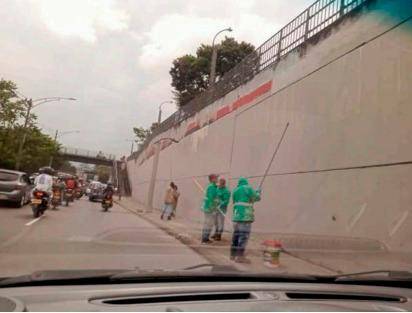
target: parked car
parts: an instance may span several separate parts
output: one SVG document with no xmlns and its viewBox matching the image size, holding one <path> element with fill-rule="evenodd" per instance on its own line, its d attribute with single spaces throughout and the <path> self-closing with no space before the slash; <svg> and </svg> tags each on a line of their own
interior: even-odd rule
<svg viewBox="0 0 412 313">
<path fill-rule="evenodd" d="M 18 207 L 21 207 L 25 204 L 29 202 L 31 197 L 31 193 L 33 186 L 30 181 L 29 176 L 24 172 L 2 169 L 0 169 L 0 200 L 13 203 Z"/>
<path fill-rule="evenodd" d="M 105 187 L 105 184 L 98 182 L 94 182 L 89 185 L 90 190 L 89 197 L 90 202 L 91 201 L 101 201 L 103 198 L 103 191 Z"/>
</svg>

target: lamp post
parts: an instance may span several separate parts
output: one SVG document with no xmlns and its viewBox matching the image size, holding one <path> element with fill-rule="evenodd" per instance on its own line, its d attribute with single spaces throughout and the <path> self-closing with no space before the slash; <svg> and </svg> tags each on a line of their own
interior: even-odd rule
<svg viewBox="0 0 412 313">
<path fill-rule="evenodd" d="M 161 141 L 165 140 L 169 140 L 175 143 L 178 143 L 179 141 L 175 139 L 171 138 L 160 138 L 160 139 L 153 143 L 155 150 L 152 169 L 151 178 L 149 185 L 147 204 L 149 210 L 153 210 L 153 200 L 155 184 L 157 174 L 160 151 L 161 150 L 160 145 Z"/>
<path fill-rule="evenodd" d="M 209 82 L 209 86 L 210 86 L 214 85 L 215 81 L 216 71 L 217 53 L 217 49 L 215 45 L 215 41 L 218 35 L 226 31 L 231 32 L 233 31 L 232 28 L 228 27 L 230 28 L 226 28 L 216 33 L 213 39 L 212 46 L 212 56 L 210 73 Z"/>
<path fill-rule="evenodd" d="M 156 126 L 159 126 L 161 122 L 162 110 L 162 105 L 168 103 L 172 103 L 174 102 L 169 100 L 167 101 L 163 101 L 161 104 L 160 102 L 158 116 L 158 122 L 157 120 L 158 125 Z"/>
<path fill-rule="evenodd" d="M 40 105 L 41 104 L 49 102 L 55 101 L 68 100 L 73 101 L 77 100 L 75 98 L 55 97 L 50 97 L 48 98 L 41 98 L 33 100 L 34 99 L 24 99 L 24 100 L 27 104 L 27 111 L 26 111 L 24 123 L 23 128 L 23 136 L 19 144 L 18 152 L 16 156 L 16 160 L 15 169 L 19 171 L 21 159 L 23 149 L 27 136 L 27 129 L 29 121 L 31 110 Z"/>
</svg>

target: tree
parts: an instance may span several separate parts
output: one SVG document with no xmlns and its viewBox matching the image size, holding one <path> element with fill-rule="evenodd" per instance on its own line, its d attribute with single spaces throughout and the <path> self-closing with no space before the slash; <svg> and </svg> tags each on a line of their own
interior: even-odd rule
<svg viewBox="0 0 412 313">
<path fill-rule="evenodd" d="M 65 173 L 67 173 L 75 175 L 77 172 L 77 168 L 68 161 L 62 161 L 61 163 L 54 167 L 55 169 Z"/>
<path fill-rule="evenodd" d="M 107 183 L 109 181 L 111 174 L 111 168 L 103 165 L 97 165 L 96 168 L 96 173 L 98 176 L 99 181 L 103 183 Z"/>
<path fill-rule="evenodd" d="M 187 54 L 174 60 L 172 67 L 169 72 L 172 78 L 172 85 L 177 102 L 179 106 L 184 106 L 197 95 L 207 89 L 209 84 L 209 77 L 211 62 L 212 46 L 203 44 L 196 50 L 196 56 Z M 254 46 L 243 41 L 239 43 L 234 38 L 227 37 L 219 44 L 216 65 L 216 78 L 219 79 L 228 71 L 232 68 L 248 55 L 254 52 Z"/>
<path fill-rule="evenodd" d="M 158 127 L 158 123 L 156 121 L 154 124 L 153 122 L 149 129 L 147 129 L 143 127 L 135 127 L 134 126 L 133 131 L 135 135 L 135 142 L 139 145 L 143 144 L 148 137 L 153 133 L 154 129 L 155 129 Z"/>
<path fill-rule="evenodd" d="M 21 169 L 29 173 L 37 171 L 41 166 L 47 166 L 52 155 L 56 155 L 60 145 L 54 141 L 50 136 L 43 134 L 39 128 L 35 127 L 31 127 L 26 130 L 27 134 L 26 141 L 23 150 L 21 162 Z M 6 145 L 3 145 L 1 150 L 0 167 L 14 169 L 18 147 L 17 143 L 23 135 L 23 128 L 21 127 L 6 130 L 2 129 L 0 132 L 0 137 L 4 137 L 4 133 L 7 131 L 8 140 Z M 54 160 L 54 166 L 61 164 L 62 160 L 56 156 Z"/>
<path fill-rule="evenodd" d="M 24 145 L 21 163 L 21 170 L 28 172 L 37 171 L 39 167 L 48 165 L 51 156 L 57 153 L 59 146 L 51 137 L 45 134 L 35 125 L 36 117 L 34 114 L 30 114 L 26 131 L 23 126 L 28 104 L 27 101 L 17 98 L 17 87 L 15 83 L 1 78 L 0 83 L 0 167 L 11 169 L 15 167 L 18 145 L 25 131 L 27 132 L 26 144 Z M 63 162 L 57 157 L 55 161 L 57 164 Z"/>
</svg>

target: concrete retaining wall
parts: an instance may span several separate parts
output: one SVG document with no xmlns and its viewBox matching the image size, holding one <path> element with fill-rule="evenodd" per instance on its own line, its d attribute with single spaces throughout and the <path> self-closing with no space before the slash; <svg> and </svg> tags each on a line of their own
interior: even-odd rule
<svg viewBox="0 0 412 313">
<path fill-rule="evenodd" d="M 167 146 L 161 151 L 154 198 L 154 207 L 161 208 L 166 187 L 171 180 L 175 181 L 181 193 L 178 211 L 187 217 L 188 224 L 202 219 L 199 208 L 203 197 L 193 180 L 206 187 L 206 176 L 213 171 L 229 178 L 232 189 L 240 175 L 250 177 L 252 184 L 257 185 L 269 161 L 286 122 L 291 122 L 284 142 L 264 184 L 262 201 L 256 205 L 256 219 L 254 229 L 262 232 L 344 236 L 377 239 L 393 250 L 412 249 L 412 173 L 412 20 L 412 9 L 407 0 L 391 1 L 376 1 L 360 14 L 350 17 L 323 33 L 321 38 L 301 50 L 289 54 L 275 67 L 262 72 L 247 84 L 231 92 L 179 126 L 160 135 L 152 141 L 167 137 L 179 139 L 180 143 Z M 128 171 L 132 187 L 133 198 L 140 202 L 146 202 L 153 160 L 153 147 L 149 146 L 137 159 L 128 161 Z M 226 105 L 233 111 L 185 137 L 186 132 L 195 124 L 201 126 L 211 119 L 216 119 L 216 111 Z M 254 92 L 266 83 L 271 87 L 263 92 Z"/>
</svg>

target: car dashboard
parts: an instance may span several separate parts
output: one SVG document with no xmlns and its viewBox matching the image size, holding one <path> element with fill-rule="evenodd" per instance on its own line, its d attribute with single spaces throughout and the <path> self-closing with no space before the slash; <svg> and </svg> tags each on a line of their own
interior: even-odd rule
<svg viewBox="0 0 412 313">
<path fill-rule="evenodd" d="M 412 290 L 404 288 L 310 283 L 202 282 L 177 282 L 175 283 L 154 283 L 94 285 L 37 286 L 27 287 L 0 288 L 0 311 L 365 311 L 412 311 Z"/>
</svg>

